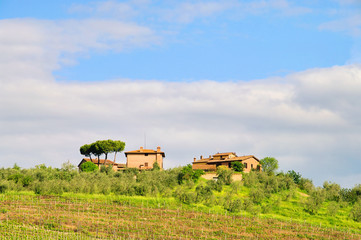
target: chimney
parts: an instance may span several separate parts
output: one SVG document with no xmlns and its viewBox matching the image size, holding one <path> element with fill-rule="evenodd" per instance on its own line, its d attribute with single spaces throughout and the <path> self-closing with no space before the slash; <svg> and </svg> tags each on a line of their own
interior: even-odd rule
<svg viewBox="0 0 361 240">
<path fill-rule="evenodd" d="M 161 150 L 162 149 L 158 146 L 157 148 L 157 152 L 160 152 Z"/>
<path fill-rule="evenodd" d="M 140 152 L 144 151 L 143 150 L 143 147 L 140 147 Z"/>
<path fill-rule="evenodd" d="M 201 154 L 200 159 L 203 159 L 203 156 Z"/>
<path fill-rule="evenodd" d="M 194 158 L 194 163 L 196 160 L 196 158 Z"/>
<path fill-rule="evenodd" d="M 212 155 L 209 155 L 210 160 L 212 157 Z"/>
</svg>

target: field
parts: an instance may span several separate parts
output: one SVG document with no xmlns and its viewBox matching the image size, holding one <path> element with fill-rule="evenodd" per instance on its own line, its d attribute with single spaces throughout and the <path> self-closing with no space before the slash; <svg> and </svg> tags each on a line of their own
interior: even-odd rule
<svg viewBox="0 0 361 240">
<path fill-rule="evenodd" d="M 74 194 L 65 194 L 61 196 L 42 196 L 27 192 L 0 194 L 0 239 L 7 239 L 137 239 L 361 239 L 361 229 L 336 228 L 326 227 L 321 224 L 313 225 L 305 222 L 295 221 L 287 221 L 244 215 L 242 213 L 234 214 L 221 210 L 192 207 L 174 203 L 172 198 L 159 198 L 106 195 Z"/>
</svg>

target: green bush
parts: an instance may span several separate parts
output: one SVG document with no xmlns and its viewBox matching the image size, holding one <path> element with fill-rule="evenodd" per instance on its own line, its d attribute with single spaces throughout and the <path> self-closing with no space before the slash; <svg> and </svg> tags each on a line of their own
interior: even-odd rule
<svg viewBox="0 0 361 240">
<path fill-rule="evenodd" d="M 295 170 L 291 170 L 287 172 L 287 176 L 288 176 L 293 180 L 295 184 L 299 184 L 301 180 L 302 177 L 300 173 L 293 171 Z"/>
<path fill-rule="evenodd" d="M 244 186 L 249 187 L 254 187 L 258 185 L 259 183 L 258 176 L 258 172 L 251 172 L 247 174 L 243 174 L 243 176 Z"/>
<path fill-rule="evenodd" d="M 97 170 L 98 170 L 98 166 L 92 162 L 86 162 L 80 165 L 80 170 L 83 172 L 93 172 Z"/>
<path fill-rule="evenodd" d="M 327 181 L 323 183 L 323 187 L 325 191 L 326 196 L 326 200 L 331 201 L 339 201 L 340 199 L 340 189 L 341 191 L 340 185 L 339 185 L 335 183 L 327 182 Z"/>
<path fill-rule="evenodd" d="M 301 190 L 305 190 L 307 193 L 311 193 L 314 189 L 315 188 L 312 182 L 312 180 L 305 178 L 301 178 L 300 183 L 298 185 Z"/>
<path fill-rule="evenodd" d="M 219 166 L 217 169 L 217 181 L 219 181 L 224 184 L 229 185 L 231 184 L 232 180 L 233 170 L 232 170 L 225 166 Z"/>
<path fill-rule="evenodd" d="M 155 162 L 153 165 L 152 171 L 159 171 L 160 170 L 160 166 L 159 166 L 158 162 Z"/>
<path fill-rule="evenodd" d="M 201 202 L 207 200 L 213 196 L 213 191 L 212 193 L 211 187 L 202 185 L 200 185 L 196 187 L 196 202 Z"/>
<path fill-rule="evenodd" d="M 338 203 L 336 202 L 330 202 L 327 207 L 327 213 L 329 216 L 333 216 L 337 215 L 339 208 L 340 208 Z"/>
<path fill-rule="evenodd" d="M 310 213 L 311 214 L 316 214 L 321 207 L 323 202 L 325 199 L 325 194 L 323 190 L 324 189 L 319 189 L 314 190 L 311 195 L 307 200 L 304 206 L 304 210 Z"/>
<path fill-rule="evenodd" d="M 185 189 L 181 188 L 176 190 L 173 196 L 181 202 L 186 204 L 190 204 L 195 202 L 196 198 L 196 196 L 194 192 L 187 192 Z"/>
<path fill-rule="evenodd" d="M 244 164 L 241 162 L 232 162 L 231 164 L 231 168 L 236 172 L 243 172 L 244 168 Z"/>
<path fill-rule="evenodd" d="M 182 168 L 178 175 L 178 180 L 179 184 L 181 184 L 185 182 L 190 180 L 194 182 L 197 182 L 200 177 L 204 174 L 204 171 L 202 170 L 193 170 L 191 164 L 188 164 L 188 165 Z"/>
<path fill-rule="evenodd" d="M 252 188 L 249 193 L 249 196 L 253 203 L 260 204 L 265 197 L 265 194 L 263 189 L 261 188 Z"/>
<path fill-rule="evenodd" d="M 359 200 L 354 205 L 352 209 L 351 208 L 350 216 L 354 221 L 361 222 L 361 199 Z"/>
<path fill-rule="evenodd" d="M 242 205 L 242 200 L 238 198 L 237 199 L 231 200 L 227 206 L 224 206 L 226 210 L 228 210 L 230 212 L 235 213 L 239 212 L 242 208 L 243 204 Z"/>
<path fill-rule="evenodd" d="M 218 191 L 216 192 L 221 192 L 223 189 L 223 183 L 221 181 L 209 180 L 208 180 L 206 184 L 213 190 Z"/>
<path fill-rule="evenodd" d="M 8 188 L 8 184 L 5 182 L 0 182 L 0 193 L 5 193 Z"/>
<path fill-rule="evenodd" d="M 39 182 L 38 182 L 34 185 L 34 189 L 33 189 L 35 194 L 40 195 L 46 194 L 46 190 L 44 186 Z"/>
</svg>

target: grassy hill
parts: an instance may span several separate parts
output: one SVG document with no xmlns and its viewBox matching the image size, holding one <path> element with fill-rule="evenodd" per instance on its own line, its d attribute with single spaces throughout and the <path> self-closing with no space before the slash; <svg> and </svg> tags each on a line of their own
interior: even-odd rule
<svg viewBox="0 0 361 240">
<path fill-rule="evenodd" d="M 83 173 L 65 165 L 59 170 L 42 165 L 32 169 L 21 169 L 17 167 L 9 169 L 0 169 L 0 236 L 30 236 L 43 236 L 47 238 L 91 238 L 95 237 L 106 238 L 134 238 L 138 239 L 155 238 L 231 239 L 252 238 L 272 239 L 289 238 L 333 239 L 337 238 L 361 239 L 361 189 L 359 185 L 351 189 L 343 189 L 335 183 L 325 183 L 322 188 L 316 188 L 310 180 L 291 174 L 267 174 L 260 172 L 243 173 L 243 180 L 231 182 L 232 171 L 224 169 L 218 172 L 218 181 L 200 179 L 200 173 L 188 167 L 178 168 L 162 171 L 147 171 L 139 172 L 133 169 L 115 173 L 105 168 L 97 172 Z"/>
</svg>

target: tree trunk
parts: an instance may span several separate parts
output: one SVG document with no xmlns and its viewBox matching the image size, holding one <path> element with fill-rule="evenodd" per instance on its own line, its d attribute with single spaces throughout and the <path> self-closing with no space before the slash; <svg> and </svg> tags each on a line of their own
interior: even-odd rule
<svg viewBox="0 0 361 240">
<path fill-rule="evenodd" d="M 117 153 L 116 151 L 114 157 L 114 163 L 116 161 L 116 157 Z"/>
</svg>

